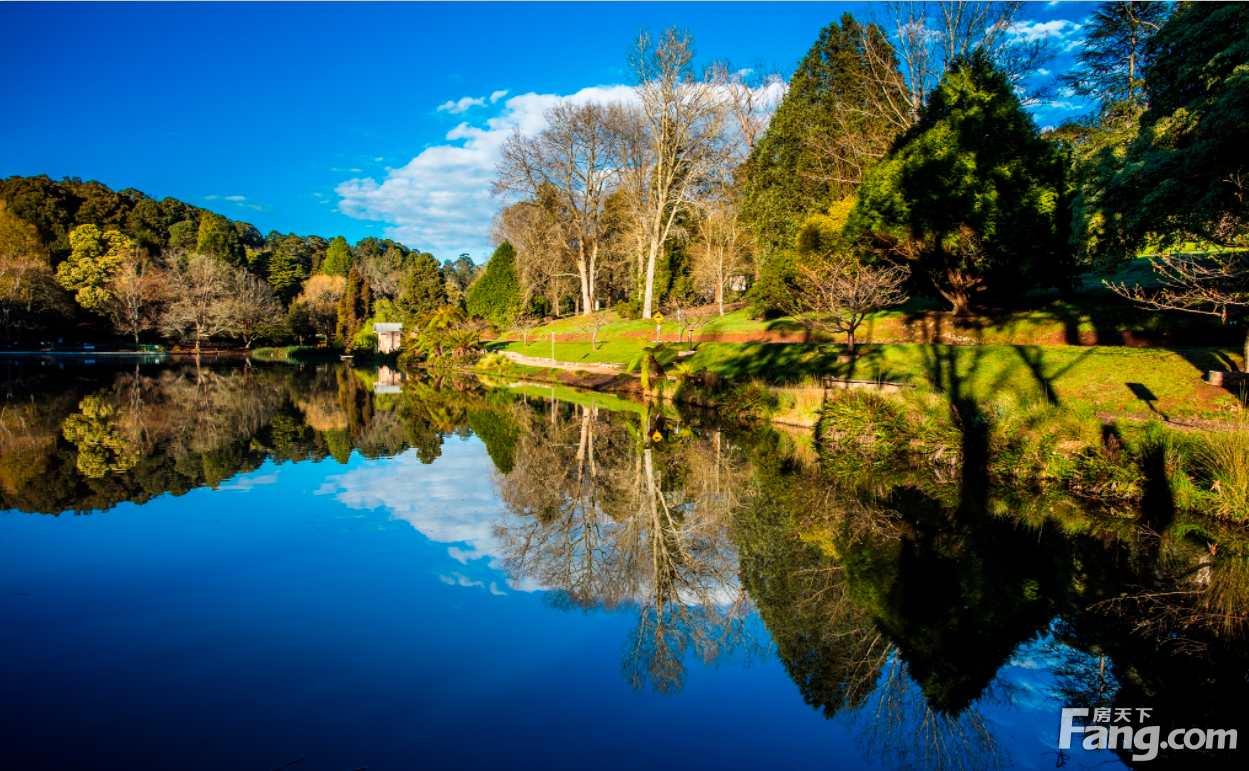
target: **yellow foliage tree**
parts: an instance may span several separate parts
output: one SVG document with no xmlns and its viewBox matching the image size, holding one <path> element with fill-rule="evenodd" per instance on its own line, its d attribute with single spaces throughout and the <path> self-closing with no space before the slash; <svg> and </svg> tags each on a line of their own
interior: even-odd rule
<svg viewBox="0 0 1249 771">
<path fill-rule="evenodd" d="M 108 472 L 121 473 L 137 465 L 140 453 L 125 440 L 112 418 L 114 409 L 96 396 L 87 396 L 79 404 L 79 413 L 68 415 L 62 426 L 64 437 L 78 447 L 77 467 L 86 477 L 103 478 Z"/>
<path fill-rule="evenodd" d="M 65 289 L 76 292 L 75 299 L 83 308 L 100 313 L 107 313 L 107 304 L 112 296 L 107 287 L 114 274 L 121 268 L 125 255 L 137 248 L 136 242 L 116 231 L 101 232 L 96 225 L 84 224 L 71 231 L 69 238 L 72 250 L 70 257 L 57 268 L 56 279 Z"/>
</svg>

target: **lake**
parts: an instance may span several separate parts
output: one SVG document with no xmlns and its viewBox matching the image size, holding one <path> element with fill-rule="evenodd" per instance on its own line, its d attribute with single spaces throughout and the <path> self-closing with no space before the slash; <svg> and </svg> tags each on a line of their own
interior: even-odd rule
<svg viewBox="0 0 1249 771">
<path fill-rule="evenodd" d="M 1249 543 L 1241 529 L 1208 521 L 1154 518 L 1050 494 L 1021 495 L 968 484 L 955 469 L 853 466 L 826 456 L 804 430 L 762 425 L 719 425 L 713 415 L 538 384 L 414 375 L 373 367 L 28 358 L 1 360 L 6 391 L 0 430 L 0 652 L 4 656 L 1 764 L 5 769 L 68 768 L 319 770 L 438 768 L 864 768 L 1243 767 L 1242 750 L 1206 749 L 1207 729 L 1249 728 L 1249 660 L 1240 627 L 1249 598 Z M 1089 709 L 1073 726 L 1132 726 L 1136 748 L 1059 748 L 1061 708 Z M 1158 745 L 1179 728 L 1197 728 L 1179 748 Z"/>
</svg>

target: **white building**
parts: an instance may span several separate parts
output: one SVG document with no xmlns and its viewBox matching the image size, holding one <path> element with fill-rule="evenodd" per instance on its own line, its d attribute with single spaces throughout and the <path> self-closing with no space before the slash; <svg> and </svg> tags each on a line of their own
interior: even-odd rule
<svg viewBox="0 0 1249 771">
<path fill-rule="evenodd" d="M 402 323 L 375 323 L 373 326 L 373 332 L 378 336 L 378 350 L 382 353 L 390 353 L 399 349 L 401 344 L 402 327 Z"/>
</svg>

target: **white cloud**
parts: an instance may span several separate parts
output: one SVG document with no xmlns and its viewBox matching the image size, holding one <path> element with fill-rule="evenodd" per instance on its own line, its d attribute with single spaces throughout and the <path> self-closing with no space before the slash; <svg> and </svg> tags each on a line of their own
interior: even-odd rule
<svg viewBox="0 0 1249 771">
<path fill-rule="evenodd" d="M 379 162 L 385 159 L 383 158 L 385 157 L 377 157 L 373 159 L 375 162 Z"/>
<path fill-rule="evenodd" d="M 1021 42 L 1033 42 L 1047 38 L 1055 38 L 1063 40 L 1076 33 L 1083 27 L 1079 24 L 1068 20 L 1053 20 L 1048 22 L 1030 21 L 1017 22 L 1010 27 L 1009 34 Z"/>
<path fill-rule="evenodd" d="M 235 195 L 227 196 L 223 199 L 225 200 L 237 202 L 246 200 L 245 196 Z"/>
<path fill-rule="evenodd" d="M 486 120 L 484 127 L 461 123 L 445 134 L 446 143 L 429 146 L 402 168 L 391 169 L 381 183 L 371 177 L 346 180 L 337 187 L 340 211 L 353 218 L 386 223 L 385 235 L 415 247 L 445 254 L 485 252 L 488 227 L 499 202 L 490 196 L 490 186 L 502 144 L 516 127 L 525 135 L 534 135 L 544 127 L 543 111 L 562 101 L 629 101 L 634 95 L 628 86 L 594 86 L 569 95 L 525 93 L 506 100 L 500 113 Z"/>
<path fill-rule="evenodd" d="M 218 196 L 213 195 L 203 196 L 207 200 L 212 200 L 216 198 Z"/>
<path fill-rule="evenodd" d="M 464 97 L 457 101 L 449 101 L 437 107 L 437 111 L 446 111 L 452 114 L 460 114 L 465 112 L 473 106 L 483 106 L 485 103 L 485 97 Z"/>
<path fill-rule="evenodd" d="M 507 90 L 500 90 L 492 93 L 489 98 L 489 102 L 492 104 L 496 103 L 499 99 L 507 95 L 510 92 Z"/>
</svg>

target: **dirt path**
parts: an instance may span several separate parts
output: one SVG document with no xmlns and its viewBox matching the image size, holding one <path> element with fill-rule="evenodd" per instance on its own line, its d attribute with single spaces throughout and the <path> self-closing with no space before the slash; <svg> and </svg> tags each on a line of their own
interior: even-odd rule
<svg viewBox="0 0 1249 771">
<path fill-rule="evenodd" d="M 540 367 L 572 371 L 577 370 L 597 374 L 604 374 L 617 375 L 623 372 L 623 366 L 600 363 L 595 364 L 591 363 L 565 362 L 554 361 L 549 358 L 542 358 L 525 356 L 511 351 L 503 351 L 504 355 L 512 362 L 526 366 Z"/>
</svg>

